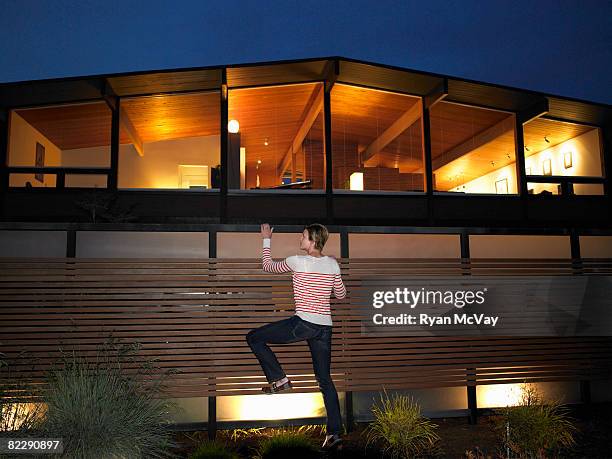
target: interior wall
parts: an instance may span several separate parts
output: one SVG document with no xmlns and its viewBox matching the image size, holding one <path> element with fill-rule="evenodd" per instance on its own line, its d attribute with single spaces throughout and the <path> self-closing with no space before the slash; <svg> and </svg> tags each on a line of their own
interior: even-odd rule
<svg viewBox="0 0 612 459">
<path fill-rule="evenodd" d="M 39 143 L 45 147 L 44 166 L 61 166 L 61 150 L 40 132 L 27 122 L 19 115 L 11 110 L 9 123 L 8 162 L 8 166 L 21 166 L 34 167 L 36 164 L 36 144 Z M 42 183 L 35 178 L 35 174 L 10 174 L 9 186 L 14 187 L 23 187 L 29 181 L 33 187 L 55 187 L 56 179 L 56 175 L 44 174 Z"/>
<path fill-rule="evenodd" d="M 61 150 L 61 164 L 65 167 L 110 167 L 110 146 L 101 146 L 97 147 L 93 147 L 65 150 Z M 68 174 L 65 178 L 65 187 L 90 187 L 107 188 L 107 175 L 86 175 Z"/>
<path fill-rule="evenodd" d="M 121 145 L 119 152 L 118 188 L 158 188 L 175 189 L 179 188 L 179 178 L 178 165 L 209 165 L 209 175 L 211 174 L 210 168 L 217 166 L 220 162 L 220 136 L 202 136 L 146 143 L 143 144 L 144 156 L 139 156 L 132 144 Z"/>
</svg>

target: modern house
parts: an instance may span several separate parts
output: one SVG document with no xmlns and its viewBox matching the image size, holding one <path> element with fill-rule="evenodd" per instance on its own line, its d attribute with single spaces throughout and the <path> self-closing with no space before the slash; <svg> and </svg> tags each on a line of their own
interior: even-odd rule
<svg viewBox="0 0 612 459">
<path fill-rule="evenodd" d="M 268 397 L 257 394 L 265 377 L 243 338 L 250 328 L 292 314 L 290 278 L 261 272 L 259 223 L 274 224 L 273 258 L 297 254 L 302 225 L 315 221 L 326 224 L 332 233 L 325 251 L 340 258 L 349 296 L 335 301 L 333 375 L 343 400 L 345 420 L 368 419 L 371 396 L 384 387 L 417 393 L 427 413 L 469 413 L 474 420 L 477 409 L 504 405 L 512 386 L 526 380 L 540 383 L 548 393 L 563 394 L 569 402 L 610 400 L 612 337 L 467 337 L 377 338 L 362 335 L 351 306 L 363 280 L 373 275 L 415 276 L 424 273 L 563 275 L 609 275 L 612 271 L 612 106 L 448 76 L 335 57 L 303 60 L 140 72 L 0 84 L 0 344 L 9 357 L 25 348 L 41 359 L 41 372 L 60 343 L 90 350 L 108 334 L 142 342 L 144 354 L 180 371 L 172 383 L 172 394 L 186 407 L 176 422 L 241 423 L 311 418 L 325 415 L 304 342 L 277 348 L 279 358 L 298 385 L 297 393 Z"/>
</svg>

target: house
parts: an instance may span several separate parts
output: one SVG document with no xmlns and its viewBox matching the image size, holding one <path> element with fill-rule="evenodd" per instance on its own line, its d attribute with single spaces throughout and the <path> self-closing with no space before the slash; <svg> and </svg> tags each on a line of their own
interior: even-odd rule
<svg viewBox="0 0 612 459">
<path fill-rule="evenodd" d="M 9 353 L 25 347 L 36 353 L 52 352 L 56 343 L 93 345 L 108 331 L 125 338 L 142 340 L 146 353 L 182 370 L 172 389 L 188 410 L 180 422 L 234 422 L 313 417 L 317 387 L 309 370 L 304 343 L 278 350 L 292 373 L 303 377 L 291 408 L 254 397 L 264 378 L 243 339 L 251 327 L 291 313 L 290 280 L 261 274 L 259 223 L 275 224 L 273 257 L 294 255 L 303 225 L 315 221 L 328 225 L 332 235 L 325 250 L 340 257 L 349 290 L 356 293 L 369 273 L 409 277 L 417 274 L 472 273 L 571 275 L 610 272 L 612 253 L 612 106 L 465 79 L 337 57 L 300 60 L 127 73 L 0 84 L 0 252 L 3 325 L 0 340 Z M 506 400 L 493 397 L 498 389 L 527 380 L 547 384 L 577 400 L 608 400 L 612 340 L 605 336 L 481 338 L 438 337 L 390 339 L 361 336 L 349 299 L 337 302 L 338 345 L 333 356 L 347 421 L 368 416 L 369 395 L 381 388 L 381 373 L 390 388 L 418 391 L 427 411 L 476 415 L 477 407 L 497 406 Z"/>
</svg>

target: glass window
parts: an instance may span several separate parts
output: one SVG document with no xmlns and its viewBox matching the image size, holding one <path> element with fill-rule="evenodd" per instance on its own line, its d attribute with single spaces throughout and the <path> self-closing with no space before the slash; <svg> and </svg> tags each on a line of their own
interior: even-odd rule
<svg viewBox="0 0 612 459">
<path fill-rule="evenodd" d="M 229 111 L 228 182 L 229 189 L 284 189 L 288 188 L 309 189 L 325 189 L 323 117 L 323 83 L 318 83 L 301 84 L 230 90 L 228 98 Z"/>
<path fill-rule="evenodd" d="M 430 125 L 434 190 L 442 192 L 516 194 L 517 190 L 515 155 L 515 116 L 509 113 L 440 101 L 430 109 Z"/>
<path fill-rule="evenodd" d="M 601 138 L 600 128 L 543 118 L 537 118 L 524 125 L 524 151 L 526 175 L 541 176 L 597 177 L 603 177 Z M 528 193 L 533 194 L 561 194 L 561 185 L 557 183 L 550 183 L 528 182 Z M 603 184 L 570 183 L 573 194 L 591 194 L 599 195 L 603 194 Z"/>
<path fill-rule="evenodd" d="M 175 95 L 164 95 L 121 99 L 120 124 L 119 175 L 118 187 L 125 189 L 183 189 L 202 190 L 220 187 L 219 175 L 220 153 L 220 92 L 215 91 Z"/>
<path fill-rule="evenodd" d="M 110 167 L 111 111 L 105 102 L 64 105 L 13 110 L 10 114 L 10 124 L 8 158 L 8 166 L 29 167 L 80 167 L 84 168 L 103 167 Z M 55 187 L 57 178 L 56 174 L 11 173 L 8 186 L 15 187 Z M 72 173 L 65 176 L 65 187 L 107 187 L 107 175 L 99 174 L 93 175 Z"/>
<path fill-rule="evenodd" d="M 422 104 L 420 98 L 406 95 L 336 83 L 331 92 L 333 174 L 333 189 L 387 191 L 424 191 L 422 127 Z"/>
</svg>

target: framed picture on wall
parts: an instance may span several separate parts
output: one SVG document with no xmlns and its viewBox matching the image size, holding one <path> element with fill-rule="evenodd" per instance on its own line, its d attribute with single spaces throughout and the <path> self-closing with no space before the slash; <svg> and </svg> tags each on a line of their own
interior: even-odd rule
<svg viewBox="0 0 612 459">
<path fill-rule="evenodd" d="M 45 147 L 37 141 L 36 146 L 36 152 L 35 167 L 44 167 Z M 44 174 L 42 173 L 36 173 L 35 175 L 35 179 L 42 183 L 44 183 Z"/>
<path fill-rule="evenodd" d="M 496 192 L 498 194 L 508 194 L 508 183 L 507 178 L 505 178 L 495 182 Z"/>
</svg>

